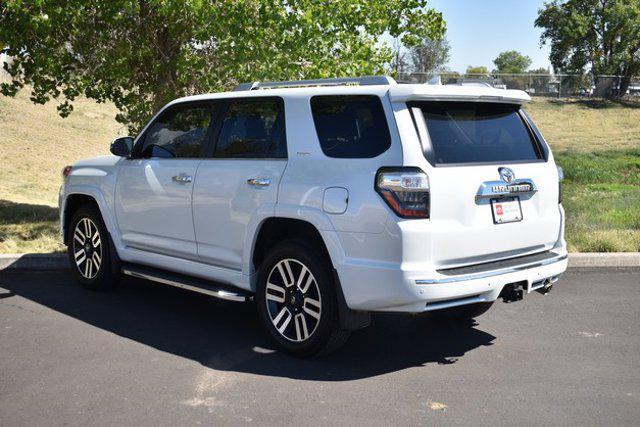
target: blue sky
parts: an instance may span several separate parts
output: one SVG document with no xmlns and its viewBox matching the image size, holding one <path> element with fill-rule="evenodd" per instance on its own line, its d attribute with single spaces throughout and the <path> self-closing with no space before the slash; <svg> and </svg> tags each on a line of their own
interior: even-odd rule
<svg viewBox="0 0 640 427">
<path fill-rule="evenodd" d="M 430 0 L 427 7 L 433 8 L 442 13 L 447 23 L 447 38 L 451 46 L 449 68 L 463 73 L 469 65 L 477 66 L 484 65 L 491 71 L 494 67 L 493 60 L 501 52 L 507 50 L 516 50 L 532 59 L 532 68 L 549 67 L 549 46 L 539 47 L 539 39 L 541 30 L 533 26 L 538 10 L 543 6 L 544 0 Z"/>
</svg>

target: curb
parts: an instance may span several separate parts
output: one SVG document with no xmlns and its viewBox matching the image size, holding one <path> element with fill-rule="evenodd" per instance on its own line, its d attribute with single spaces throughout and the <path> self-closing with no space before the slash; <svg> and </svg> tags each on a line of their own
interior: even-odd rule
<svg viewBox="0 0 640 427">
<path fill-rule="evenodd" d="M 624 253 L 619 252 L 617 253 L 570 253 L 568 266 L 581 268 L 588 267 L 640 267 L 640 253 L 636 252 Z"/>
<path fill-rule="evenodd" d="M 30 270 L 34 271 L 57 270 L 61 270 L 68 269 L 70 266 L 66 253 L 46 253 L 44 254 L 0 254 L 0 271 L 6 270 L 9 271 L 21 271 Z"/>
<path fill-rule="evenodd" d="M 0 254 L 0 271 L 24 271 L 29 270 L 33 271 L 64 270 L 70 267 L 66 253 L 55 253 L 53 254 Z M 634 252 L 632 253 L 570 253 L 568 267 L 573 268 L 614 267 L 640 267 L 640 252 Z"/>
</svg>

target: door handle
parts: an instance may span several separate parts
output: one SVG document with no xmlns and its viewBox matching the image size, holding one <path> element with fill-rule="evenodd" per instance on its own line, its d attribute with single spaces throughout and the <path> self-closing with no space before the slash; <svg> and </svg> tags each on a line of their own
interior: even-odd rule
<svg viewBox="0 0 640 427">
<path fill-rule="evenodd" d="M 251 179 L 247 179 L 247 184 L 254 186 L 262 187 L 269 186 L 271 182 L 271 179 L 267 178 L 249 178 Z"/>
<path fill-rule="evenodd" d="M 175 182 L 183 184 L 190 183 L 191 183 L 193 179 L 192 176 L 184 174 L 179 174 L 181 175 L 176 175 L 172 177 L 172 180 Z"/>
</svg>

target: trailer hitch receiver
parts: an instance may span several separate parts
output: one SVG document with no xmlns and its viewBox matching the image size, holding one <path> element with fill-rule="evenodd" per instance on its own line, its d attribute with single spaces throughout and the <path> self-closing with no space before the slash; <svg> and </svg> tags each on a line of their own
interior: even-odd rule
<svg viewBox="0 0 640 427">
<path fill-rule="evenodd" d="M 499 297 L 503 299 L 503 302 L 507 303 L 519 301 L 523 299 L 526 292 L 527 286 L 527 281 L 521 281 L 519 282 L 509 283 L 504 286 L 499 296 Z"/>
</svg>

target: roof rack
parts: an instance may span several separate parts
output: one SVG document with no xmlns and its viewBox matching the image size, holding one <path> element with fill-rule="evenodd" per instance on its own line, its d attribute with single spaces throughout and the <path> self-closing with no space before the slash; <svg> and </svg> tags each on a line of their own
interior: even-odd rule
<svg viewBox="0 0 640 427">
<path fill-rule="evenodd" d="M 362 77 L 317 79 L 309 80 L 285 81 L 255 82 L 243 83 L 236 86 L 233 91 L 244 91 L 275 88 L 298 87 L 323 86 L 356 85 L 364 86 L 371 85 L 392 85 L 397 83 L 392 77 L 386 76 L 364 76 Z"/>
</svg>

